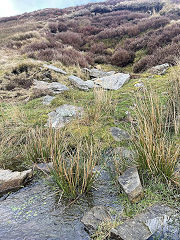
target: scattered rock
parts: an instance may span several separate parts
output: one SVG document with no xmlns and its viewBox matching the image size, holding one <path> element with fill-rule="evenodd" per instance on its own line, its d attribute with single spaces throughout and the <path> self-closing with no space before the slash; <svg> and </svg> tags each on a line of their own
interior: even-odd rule
<svg viewBox="0 0 180 240">
<path fill-rule="evenodd" d="M 83 113 L 83 109 L 84 108 L 71 105 L 63 104 L 65 105 L 63 105 L 59 107 L 54 111 L 48 114 L 49 118 L 47 123 L 46 126 L 52 125 L 51 126 L 54 128 L 59 128 L 63 127 L 67 124 L 73 119 L 76 117 L 81 117 Z"/>
<path fill-rule="evenodd" d="M 121 186 L 131 202 L 136 202 L 140 200 L 142 198 L 143 194 L 143 189 L 140 180 L 137 168 L 135 167 L 134 167 L 127 169 L 118 179 L 118 181 L 120 185 Z"/>
<path fill-rule="evenodd" d="M 110 130 L 111 134 L 116 142 L 117 141 L 129 140 L 130 138 L 129 134 L 124 130 L 121 129 L 116 127 L 112 127 Z"/>
<path fill-rule="evenodd" d="M 141 82 L 137 83 L 134 85 L 134 86 L 138 88 L 140 88 L 144 87 L 144 84 Z"/>
<path fill-rule="evenodd" d="M 72 75 L 68 77 L 70 78 L 69 79 L 72 84 L 76 87 L 77 87 L 82 90 L 88 91 L 89 89 L 93 88 L 95 84 L 94 83 L 94 82 L 90 80 L 86 81 L 84 81 L 80 78 Z"/>
<path fill-rule="evenodd" d="M 138 215 L 132 219 L 126 221 L 115 229 L 111 229 L 111 236 L 113 239 L 130 240 L 135 240 L 133 239 L 139 240 L 143 240 L 147 239 L 161 227 L 165 225 L 171 216 L 175 214 L 175 210 L 172 209 L 166 206 L 158 205 L 157 205 L 149 207 L 143 214 Z"/>
<path fill-rule="evenodd" d="M 120 73 L 116 73 L 118 74 L 113 74 L 109 76 L 104 77 L 97 79 L 94 81 L 96 84 L 101 86 L 102 88 L 110 90 L 117 90 L 123 86 L 128 80 L 129 82 L 130 76 L 129 74 Z"/>
<path fill-rule="evenodd" d="M 34 165 L 33 168 L 35 170 L 39 170 L 46 173 L 50 173 L 50 171 L 53 167 L 53 162 L 48 162 L 50 163 L 39 163 Z"/>
<path fill-rule="evenodd" d="M 41 90 L 50 90 L 51 92 L 55 94 L 60 94 L 58 93 L 63 92 L 69 90 L 68 87 L 58 82 L 54 82 L 50 83 L 47 82 L 34 80 L 34 88 Z"/>
<path fill-rule="evenodd" d="M 148 72 L 152 74 L 162 75 L 166 73 L 167 69 L 171 66 L 167 63 L 164 64 L 155 66 L 156 67 L 152 67 L 151 70 L 150 68 Z"/>
<path fill-rule="evenodd" d="M 49 95 L 45 95 L 47 96 L 43 97 L 43 104 L 46 105 L 50 105 L 53 99 L 55 99 L 55 97 Z"/>
<path fill-rule="evenodd" d="M 115 74 L 115 71 L 103 72 L 105 71 L 100 70 L 93 68 L 95 69 L 90 69 L 84 68 L 84 71 L 89 74 L 90 77 L 93 78 L 99 78 L 112 75 L 113 74 Z"/>
<path fill-rule="evenodd" d="M 6 170 L 0 169 L 0 194 L 16 189 L 20 188 L 26 181 L 32 178 L 33 171 L 32 170 L 32 169 L 26 171 L 20 172 L 16 171 L 14 172 L 10 170 Z"/>
<path fill-rule="evenodd" d="M 47 68 L 54 71 L 62 74 L 67 75 L 67 73 L 63 70 L 52 65 L 50 65 L 44 64 L 43 67 Z"/>
<path fill-rule="evenodd" d="M 103 221 L 108 220 L 112 219 L 111 218 L 106 207 L 102 206 L 94 206 L 89 212 L 85 213 L 85 214 L 81 220 L 83 224 L 84 224 L 86 229 L 89 233 L 93 233 Z"/>
</svg>

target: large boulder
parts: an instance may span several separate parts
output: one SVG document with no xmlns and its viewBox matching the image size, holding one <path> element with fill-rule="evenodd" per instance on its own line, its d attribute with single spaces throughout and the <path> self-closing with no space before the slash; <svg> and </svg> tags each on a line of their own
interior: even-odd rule
<svg viewBox="0 0 180 240">
<path fill-rule="evenodd" d="M 33 172 L 32 169 L 26 171 L 20 172 L 16 171 L 14 172 L 10 170 L 6 170 L 0 169 L 0 194 L 16 189 L 20 188 L 23 184 L 25 184 L 27 180 L 29 180 L 32 176 Z"/>
<path fill-rule="evenodd" d="M 118 74 L 113 74 L 109 76 L 104 77 L 97 79 L 93 82 L 96 82 L 94 83 L 100 86 L 105 89 L 110 90 L 117 90 L 121 88 L 124 84 L 130 80 L 130 75 L 128 74 L 120 73 L 116 73 Z"/>
<path fill-rule="evenodd" d="M 119 175 L 118 181 L 120 185 L 121 186 L 131 202 L 136 202 L 140 200 L 143 196 L 143 190 L 139 176 L 138 171 L 136 167 L 130 167 L 132 168 L 128 168 L 120 177 Z"/>
<path fill-rule="evenodd" d="M 52 65 L 50 65 L 44 64 L 43 67 L 48 69 L 51 70 L 56 71 L 54 72 L 60 73 L 66 75 L 68 74 L 63 70 Z"/>
<path fill-rule="evenodd" d="M 95 69 L 90 69 L 84 68 L 84 70 L 87 74 L 88 73 L 91 78 L 99 78 L 112 75 L 113 74 L 115 74 L 115 71 L 104 72 L 104 71 L 97 69 L 93 68 Z"/>
<path fill-rule="evenodd" d="M 167 63 L 159 65 L 158 65 L 154 67 L 153 67 L 147 71 L 150 73 L 153 74 L 161 75 L 165 74 L 167 70 L 167 69 L 171 66 Z"/>
<path fill-rule="evenodd" d="M 54 82 L 50 83 L 42 81 L 34 80 L 33 86 L 34 84 L 33 88 L 43 91 L 47 90 L 53 93 L 54 94 L 58 94 L 65 91 L 69 90 L 68 87 L 58 82 Z"/>
<path fill-rule="evenodd" d="M 91 233 L 93 233 L 103 221 L 107 220 L 111 220 L 111 218 L 108 211 L 106 207 L 102 206 L 95 206 L 88 212 L 84 215 L 81 221 L 85 226 L 86 230 Z"/>
<path fill-rule="evenodd" d="M 85 81 L 80 78 L 73 75 L 69 76 L 69 81 L 76 87 L 82 90 L 88 91 L 89 89 L 93 88 L 95 84 L 94 83 L 94 82 L 90 80 L 86 81 Z"/>
<path fill-rule="evenodd" d="M 64 104 L 56 109 L 55 111 L 51 112 L 48 114 L 49 118 L 47 123 L 46 126 L 50 126 L 50 125 L 54 128 L 59 128 L 63 127 L 67 124 L 73 119 L 77 117 L 81 117 L 83 113 L 83 109 L 84 108 L 71 105 Z"/>
<path fill-rule="evenodd" d="M 140 215 L 135 216 L 133 219 L 129 219 L 124 222 L 115 229 L 111 229 L 111 236 L 113 239 L 130 240 L 143 240 L 147 239 L 153 234 L 161 228 L 167 227 L 168 229 L 168 223 L 170 218 L 176 215 L 176 211 L 168 206 L 161 205 L 157 205 L 149 207 L 145 212 L 140 214 Z M 162 238 L 157 238 L 160 239 Z M 175 239 L 177 238 L 172 238 Z"/>
</svg>

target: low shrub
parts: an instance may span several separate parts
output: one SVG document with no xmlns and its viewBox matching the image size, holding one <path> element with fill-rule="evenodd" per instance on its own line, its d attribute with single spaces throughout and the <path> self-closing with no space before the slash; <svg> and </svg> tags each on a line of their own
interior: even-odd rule
<svg viewBox="0 0 180 240">
<path fill-rule="evenodd" d="M 78 48 L 82 46 L 84 42 L 82 37 L 81 34 L 69 31 L 65 32 L 63 32 L 56 34 L 56 39 L 61 39 L 64 44 L 67 44 L 72 46 L 76 48 Z"/>
<path fill-rule="evenodd" d="M 112 64 L 118 66 L 123 67 L 133 62 L 135 57 L 135 54 L 132 52 L 126 50 L 122 48 L 117 48 L 117 50 L 115 52 L 112 56 L 111 60 Z"/>
</svg>

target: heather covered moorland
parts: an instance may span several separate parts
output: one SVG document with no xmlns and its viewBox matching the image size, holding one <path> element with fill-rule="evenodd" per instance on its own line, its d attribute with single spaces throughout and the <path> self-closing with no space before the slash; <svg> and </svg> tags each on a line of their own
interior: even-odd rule
<svg viewBox="0 0 180 240">
<path fill-rule="evenodd" d="M 179 213 L 180 159 L 179 152 L 180 134 L 180 0 L 108 0 L 108 1 L 61 9 L 44 9 L 16 16 L 0 18 L 0 212 L 4 221 L 0 221 L 0 239 L 48 239 L 71 239 L 75 240 L 96 239 L 126 239 L 179 239 Z"/>
</svg>

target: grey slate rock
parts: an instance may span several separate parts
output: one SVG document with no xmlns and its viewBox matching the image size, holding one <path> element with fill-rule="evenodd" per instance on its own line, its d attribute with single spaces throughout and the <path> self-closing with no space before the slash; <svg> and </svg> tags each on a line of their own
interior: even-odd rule
<svg viewBox="0 0 180 240">
<path fill-rule="evenodd" d="M 172 216 L 176 214 L 175 210 L 167 206 L 157 204 L 148 208 L 145 212 L 140 214 L 140 215 L 135 216 L 133 219 L 127 220 L 116 228 L 111 230 L 111 236 L 113 239 L 130 240 L 145 240 L 147 239 L 153 234 L 161 227 L 167 224 L 167 223 Z"/>
<path fill-rule="evenodd" d="M 35 170 L 39 170 L 46 173 L 50 173 L 50 172 L 53 167 L 53 162 L 48 162 L 50 163 L 39 163 L 34 165 L 33 168 Z"/>
<path fill-rule="evenodd" d="M 130 138 L 129 134 L 124 130 L 121 129 L 116 127 L 112 127 L 110 130 L 111 134 L 116 142 L 117 141 L 129 140 Z"/>
<path fill-rule="evenodd" d="M 48 114 L 49 118 L 47 123 L 46 126 L 52 125 L 51 126 L 54 128 L 59 128 L 63 127 L 67 124 L 73 119 L 77 117 L 81 117 L 83 113 L 83 109 L 84 108 L 71 105 L 63 104 L 65 105 L 63 105 L 59 107 L 54 111 Z"/>
<path fill-rule="evenodd" d="M 21 187 L 26 181 L 27 180 L 32 178 L 33 173 L 32 169 L 25 171 L 20 172 L 16 171 L 14 172 L 10 170 L 8 170 L 0 169 L 0 194 L 16 189 Z"/>
<path fill-rule="evenodd" d="M 41 90 L 48 90 L 55 94 L 58 94 L 65 91 L 68 91 L 69 89 L 68 87 L 58 82 L 54 82 L 50 83 L 42 81 L 34 80 L 34 88 Z"/>
<path fill-rule="evenodd" d="M 94 206 L 89 212 L 85 213 L 85 214 L 82 219 L 81 222 L 84 224 L 87 231 L 92 234 L 98 227 L 102 222 L 106 220 L 110 220 L 111 218 L 106 207 L 102 206 Z"/>
<path fill-rule="evenodd" d="M 67 75 L 67 73 L 63 70 L 52 65 L 50 65 L 44 64 L 43 67 L 47 68 L 54 71 L 62 74 Z"/>
<path fill-rule="evenodd" d="M 131 75 L 122 73 L 118 73 L 116 74 L 115 74 L 108 76 L 97 79 L 93 82 L 95 82 L 95 84 L 99 85 L 103 88 L 109 90 L 117 90 L 121 88 L 124 84 L 130 80 L 130 76 Z"/>
<path fill-rule="evenodd" d="M 135 167 L 130 167 L 132 168 L 128 168 L 120 177 L 119 175 L 118 181 L 120 185 L 121 186 L 131 202 L 136 202 L 140 200 L 142 198 L 143 194 L 143 189 L 140 180 L 137 168 Z"/>
<path fill-rule="evenodd" d="M 93 78 L 99 78 L 112 75 L 113 74 L 115 74 L 115 71 L 103 72 L 105 71 L 100 70 L 93 68 L 95 69 L 90 69 L 84 68 L 84 71 L 89 74 L 90 77 Z"/>
<path fill-rule="evenodd" d="M 94 82 L 90 80 L 86 81 L 85 81 L 80 78 L 72 75 L 70 76 L 69 77 L 69 81 L 76 87 L 82 90 L 88 91 L 90 89 L 94 87 Z"/>
<path fill-rule="evenodd" d="M 167 63 L 159 65 L 158 65 L 154 67 L 152 67 L 152 68 L 148 70 L 148 72 L 154 74 L 161 75 L 165 74 L 167 70 L 167 69 L 171 66 Z"/>
<path fill-rule="evenodd" d="M 55 97 L 48 95 L 47 95 L 43 97 L 43 105 L 50 105 L 53 99 L 55 99 Z"/>
</svg>

